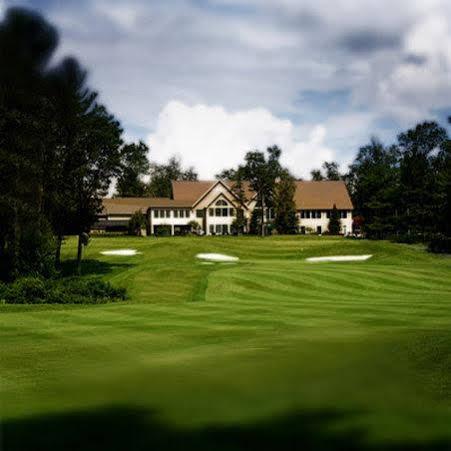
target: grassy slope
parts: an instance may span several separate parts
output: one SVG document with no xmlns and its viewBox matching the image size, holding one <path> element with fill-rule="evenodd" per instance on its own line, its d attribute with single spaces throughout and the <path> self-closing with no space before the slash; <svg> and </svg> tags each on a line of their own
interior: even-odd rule
<svg viewBox="0 0 451 451">
<path fill-rule="evenodd" d="M 2 306 L 0 319 L 2 411 L 11 450 L 21 426 L 42 428 L 62 421 L 61 432 L 69 424 L 78 424 L 70 412 L 82 412 L 80 419 L 95 415 L 90 424 L 145 424 L 137 436 L 151 446 L 145 431 L 152 430 L 152 437 L 176 437 L 198 450 L 227 436 L 231 441 L 229 449 L 240 449 L 244 437 L 250 437 L 258 450 L 275 443 L 281 448 L 280 435 L 300 433 L 292 439 L 311 444 L 313 448 L 350 449 L 353 442 L 358 450 L 367 444 L 393 444 L 423 443 L 428 448 L 451 445 L 451 259 L 426 254 L 421 248 L 378 242 L 352 241 L 327 237 L 221 238 L 193 238 L 144 239 L 126 238 L 95 238 L 86 252 L 85 270 L 127 287 L 132 299 L 125 305 L 83 306 Z M 363 263 L 308 264 L 302 260 L 309 256 L 374 253 L 374 259 Z M 197 252 L 221 252 L 241 257 L 239 265 L 202 265 L 193 258 Z M 100 250 L 132 247 L 143 253 L 134 257 L 102 257 Z M 75 254 L 75 243 L 72 239 L 64 247 L 65 257 Z M 260 443 L 256 440 L 268 431 L 276 431 Z M 230 432 L 237 423 L 247 430 Z M 202 428 L 215 424 L 214 432 Z"/>
</svg>

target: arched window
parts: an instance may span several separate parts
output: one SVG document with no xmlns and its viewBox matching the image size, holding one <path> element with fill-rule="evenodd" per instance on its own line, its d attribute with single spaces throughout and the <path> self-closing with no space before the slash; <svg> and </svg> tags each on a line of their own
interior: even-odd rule
<svg viewBox="0 0 451 451">
<path fill-rule="evenodd" d="M 218 206 L 226 206 L 228 205 L 226 201 L 222 199 L 221 199 L 217 201 L 215 205 Z"/>
</svg>

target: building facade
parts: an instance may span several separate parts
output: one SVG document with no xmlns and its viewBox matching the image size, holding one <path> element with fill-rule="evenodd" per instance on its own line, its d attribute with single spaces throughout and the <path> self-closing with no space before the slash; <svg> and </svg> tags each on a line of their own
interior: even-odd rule
<svg viewBox="0 0 451 451">
<path fill-rule="evenodd" d="M 113 229 L 124 225 L 137 210 L 146 215 L 149 234 L 183 235 L 192 229 L 193 223 L 197 224 L 199 233 L 207 235 L 226 235 L 232 233 L 232 225 L 236 218 L 239 210 L 243 211 L 247 224 L 256 205 L 256 197 L 247 183 L 244 187 L 245 201 L 243 205 L 233 191 L 231 183 L 226 181 L 197 181 L 191 182 L 177 181 L 172 184 L 173 198 L 116 198 L 103 200 L 103 211 L 97 224 L 98 228 Z M 341 233 L 345 235 L 352 233 L 352 216 L 353 206 L 345 184 L 340 181 L 331 181 L 311 182 L 297 181 L 294 200 L 297 210 L 299 233 L 307 234 L 311 233 L 320 234 L 327 232 L 330 213 L 335 204 L 341 217 Z M 266 214 L 267 222 L 272 221 L 272 210 L 268 210 Z"/>
</svg>

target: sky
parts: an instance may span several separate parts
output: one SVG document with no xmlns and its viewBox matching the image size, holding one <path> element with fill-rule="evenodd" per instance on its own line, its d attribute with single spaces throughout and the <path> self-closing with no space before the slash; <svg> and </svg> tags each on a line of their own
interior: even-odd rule
<svg viewBox="0 0 451 451">
<path fill-rule="evenodd" d="M 0 15 L 10 6 L 27 6 L 44 14 L 60 30 L 60 46 L 54 61 L 68 55 L 77 57 L 88 70 L 90 86 L 99 91 L 102 101 L 122 123 L 125 139 L 131 141 L 142 140 L 149 144 L 151 161 L 163 162 L 173 155 L 180 156 L 185 166 L 195 166 L 201 178 L 211 178 L 222 169 L 234 166 L 242 160 L 247 150 L 261 149 L 276 144 L 283 149 L 282 161 L 297 177 L 307 177 L 311 169 L 320 166 L 324 160 L 336 160 L 345 168 L 351 162 L 359 148 L 375 135 L 387 143 L 393 142 L 399 132 L 423 120 L 436 120 L 445 125 L 447 116 L 451 114 L 451 0 L 85 0 L 0 0 Z"/>
</svg>

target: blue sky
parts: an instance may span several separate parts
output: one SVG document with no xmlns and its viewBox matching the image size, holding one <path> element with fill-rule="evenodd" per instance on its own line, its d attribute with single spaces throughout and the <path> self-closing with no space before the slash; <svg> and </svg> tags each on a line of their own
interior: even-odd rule
<svg viewBox="0 0 451 451">
<path fill-rule="evenodd" d="M 152 160 L 163 161 L 173 154 L 179 155 L 186 165 L 194 165 L 205 179 L 222 169 L 237 164 L 247 150 L 278 144 L 284 149 L 284 161 L 297 176 L 304 176 L 326 159 L 337 159 L 345 168 L 360 147 L 376 134 L 389 143 L 402 130 L 422 120 L 434 119 L 444 123 L 451 112 L 451 4 L 448 0 L 303 0 L 0 0 L 0 13 L 10 6 L 27 6 L 43 13 L 60 31 L 61 43 L 56 60 L 66 55 L 76 56 L 89 71 L 89 83 L 101 93 L 101 99 L 121 121 L 128 140 L 143 139 L 150 145 Z"/>
</svg>

